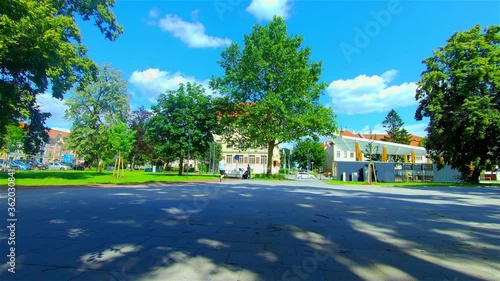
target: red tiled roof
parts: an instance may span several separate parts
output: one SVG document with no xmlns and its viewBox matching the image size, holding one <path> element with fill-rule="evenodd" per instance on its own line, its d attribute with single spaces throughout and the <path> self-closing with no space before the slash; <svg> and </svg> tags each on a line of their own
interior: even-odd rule
<svg viewBox="0 0 500 281">
<path fill-rule="evenodd" d="M 67 132 L 62 131 L 53 129 L 49 129 L 47 132 L 49 136 L 50 139 L 54 139 L 58 137 L 61 135 L 63 139 L 67 139 L 69 137 L 69 133 Z M 22 127 L 23 127 L 28 124 L 23 122 L 19 122 L 19 126 Z"/>
<path fill-rule="evenodd" d="M 51 128 L 48 132 L 50 139 L 54 139 L 60 136 L 62 136 L 63 139 L 65 139 L 69 137 L 69 133 L 63 131 L 52 129 Z"/>
</svg>

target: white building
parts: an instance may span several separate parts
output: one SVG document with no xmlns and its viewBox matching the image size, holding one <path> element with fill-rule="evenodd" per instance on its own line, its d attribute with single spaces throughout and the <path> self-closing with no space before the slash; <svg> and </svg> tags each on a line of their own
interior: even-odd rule
<svg viewBox="0 0 500 281">
<path fill-rule="evenodd" d="M 250 174 L 261 174 L 266 173 L 268 161 L 272 161 L 272 174 L 279 173 L 280 165 L 280 157 L 279 148 L 276 146 L 273 151 L 273 155 L 271 160 L 268 159 L 268 152 L 267 147 L 256 148 L 245 150 L 241 150 L 233 146 L 228 145 L 222 138 L 221 136 L 214 136 L 215 142 L 221 145 L 221 152 L 226 161 L 226 173 L 240 169 L 246 170 L 249 165 L 252 173 Z"/>
<path fill-rule="evenodd" d="M 411 144 L 408 145 L 395 143 L 381 140 L 387 135 L 363 134 L 358 134 L 346 131 L 341 131 L 339 135 L 331 140 L 323 143 L 328 155 L 326 163 L 325 171 L 332 171 L 333 163 L 339 161 L 370 161 L 369 156 L 365 153 L 371 148 L 373 154 L 378 154 L 382 156 L 382 162 L 395 162 L 396 156 L 403 157 L 403 162 L 414 163 L 431 163 L 428 153 L 424 147 L 419 146 L 422 138 L 417 136 L 411 136 Z"/>
</svg>

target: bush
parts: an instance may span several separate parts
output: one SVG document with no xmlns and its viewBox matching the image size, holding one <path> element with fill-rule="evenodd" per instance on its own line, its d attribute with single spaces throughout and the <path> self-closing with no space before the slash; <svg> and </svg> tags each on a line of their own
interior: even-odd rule
<svg viewBox="0 0 500 281">
<path fill-rule="evenodd" d="M 255 174 L 254 173 L 253 178 L 258 179 L 271 179 L 284 180 L 285 178 L 286 177 L 282 174 L 272 174 L 272 175 L 268 177 L 267 174 Z"/>
</svg>

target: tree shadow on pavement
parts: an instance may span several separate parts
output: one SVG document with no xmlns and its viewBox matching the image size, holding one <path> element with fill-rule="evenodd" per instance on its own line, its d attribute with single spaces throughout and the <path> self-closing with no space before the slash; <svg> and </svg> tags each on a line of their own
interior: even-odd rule
<svg viewBox="0 0 500 281">
<path fill-rule="evenodd" d="M 319 188 L 314 186 L 259 182 L 236 182 L 219 184 L 196 184 L 143 188 L 32 190 L 20 191 L 17 195 L 18 221 L 16 227 L 16 274 L 7 273 L 8 264 L 4 264 L 0 273 L 1 280 L 241 280 L 491 280 L 500 273 L 498 252 L 500 243 L 498 203 L 500 192 L 487 190 L 489 199 L 478 194 L 456 193 L 446 196 L 447 189 L 435 188 L 431 191 L 408 188 L 329 187 Z M 7 243 L 8 229 L 1 229 L 1 253 L 8 253 Z M 6 220 L 5 213 L 0 218 Z"/>
</svg>

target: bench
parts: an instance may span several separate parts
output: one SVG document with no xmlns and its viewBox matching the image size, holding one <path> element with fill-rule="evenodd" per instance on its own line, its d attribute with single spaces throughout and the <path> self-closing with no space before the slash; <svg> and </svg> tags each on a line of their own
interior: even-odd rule
<svg viewBox="0 0 500 281">
<path fill-rule="evenodd" d="M 231 177 L 242 178 L 242 176 L 244 172 L 240 171 L 235 169 L 236 170 L 230 170 L 225 172 L 226 177 Z"/>
</svg>

